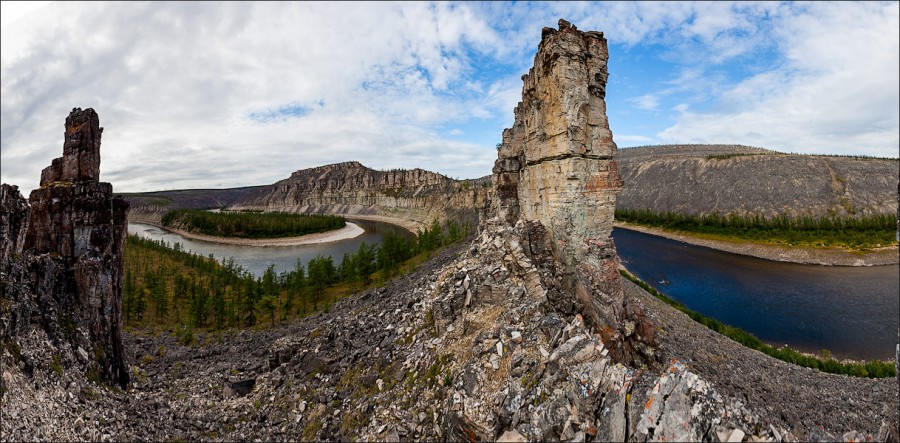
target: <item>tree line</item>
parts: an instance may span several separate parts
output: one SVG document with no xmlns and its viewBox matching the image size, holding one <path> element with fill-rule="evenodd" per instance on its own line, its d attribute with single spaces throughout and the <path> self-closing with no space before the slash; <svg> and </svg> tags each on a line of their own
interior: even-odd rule
<svg viewBox="0 0 900 443">
<path fill-rule="evenodd" d="M 897 220 L 896 214 L 880 214 L 869 216 L 847 217 L 813 217 L 807 216 L 791 217 L 784 215 L 768 218 L 758 215 L 751 216 L 711 214 L 701 216 L 669 212 L 659 213 L 649 210 L 615 209 L 615 219 L 624 222 L 689 232 L 737 237 L 742 239 L 799 245 L 824 246 L 845 246 L 859 249 L 891 245 L 895 243 Z"/>
<path fill-rule="evenodd" d="M 222 237 L 233 237 L 253 239 L 291 237 L 323 232 L 341 228 L 346 225 L 344 217 L 329 215 L 318 215 L 296 214 L 277 212 L 241 211 L 213 212 L 202 210 L 179 209 L 167 213 L 161 219 L 163 227 L 175 227 L 199 234 Z"/>
<path fill-rule="evenodd" d="M 125 325 L 133 328 L 182 326 L 183 331 L 192 331 L 196 328 L 211 330 L 269 325 L 326 309 L 339 298 L 395 276 L 424 260 L 437 249 L 463 239 L 471 232 L 471 225 L 451 222 L 442 225 L 436 221 L 410 239 L 389 230 L 384 236 L 381 245 L 361 243 L 356 252 L 345 254 L 338 265 L 331 257 L 320 255 L 310 260 L 305 266 L 298 260 L 293 270 L 276 274 L 274 265 L 269 266 L 261 277 L 256 277 L 229 258 L 219 263 L 212 255 L 204 256 L 183 249 L 180 243 L 170 244 L 133 235 L 128 235 L 125 251 L 125 274 L 123 292 L 123 314 Z"/>
</svg>

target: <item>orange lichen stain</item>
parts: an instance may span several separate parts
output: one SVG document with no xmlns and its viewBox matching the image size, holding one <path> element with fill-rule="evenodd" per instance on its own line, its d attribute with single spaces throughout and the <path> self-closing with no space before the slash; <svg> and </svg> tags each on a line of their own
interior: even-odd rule
<svg viewBox="0 0 900 443">
<path fill-rule="evenodd" d="M 646 407 L 644 408 L 649 410 L 651 406 L 653 401 L 653 397 L 650 397 L 645 406 Z"/>
<path fill-rule="evenodd" d="M 85 124 L 86 123 L 82 123 L 80 124 L 74 125 L 70 127 L 68 127 L 66 133 L 68 134 L 72 134 L 80 131 L 81 129 Z"/>
<path fill-rule="evenodd" d="M 473 430 L 466 428 L 464 431 L 469 442 L 473 442 L 474 443 L 476 440 L 476 436 Z"/>
<path fill-rule="evenodd" d="M 609 189 L 615 187 L 614 184 L 610 181 L 609 172 L 601 172 L 590 176 L 589 180 L 585 183 L 584 190 L 586 192 L 594 192 L 602 190 Z"/>
</svg>

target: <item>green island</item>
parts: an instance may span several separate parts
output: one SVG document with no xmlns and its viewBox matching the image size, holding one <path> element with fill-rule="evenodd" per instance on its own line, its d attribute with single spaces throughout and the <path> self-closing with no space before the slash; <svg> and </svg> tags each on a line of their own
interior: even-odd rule
<svg viewBox="0 0 900 443">
<path fill-rule="evenodd" d="M 748 332 L 736 327 L 728 325 L 692 310 L 662 293 L 628 272 L 620 269 L 621 275 L 655 297 L 687 315 L 693 320 L 722 335 L 749 348 L 759 351 L 779 360 L 829 373 L 840 374 L 858 377 L 879 378 L 895 377 L 897 373 L 893 362 L 887 362 L 872 360 L 862 363 L 846 363 L 835 360 L 827 350 L 820 351 L 819 356 L 813 356 L 801 353 L 788 347 L 777 348 L 764 343 L 760 339 Z"/>
<path fill-rule="evenodd" d="M 243 211 L 212 212 L 204 210 L 179 209 L 169 212 L 162 217 L 162 225 L 167 228 L 175 228 L 198 234 L 220 237 L 254 239 L 296 237 L 343 228 L 346 224 L 345 218 L 339 216 L 296 214 L 277 212 Z"/>
<path fill-rule="evenodd" d="M 893 214 L 884 214 L 846 218 L 834 217 L 792 217 L 782 216 L 771 218 L 756 216 L 721 215 L 715 214 L 702 216 L 688 215 L 671 212 L 661 213 L 645 210 L 615 209 L 615 217 L 617 221 L 687 233 L 707 238 L 735 241 L 748 241 L 774 245 L 825 248 L 846 248 L 862 251 L 875 248 L 897 245 L 896 236 L 897 216 Z"/>
<path fill-rule="evenodd" d="M 331 257 L 317 256 L 304 266 L 298 261 L 293 271 L 276 274 L 273 264 L 259 277 L 255 277 L 229 258 L 220 263 L 213 258 L 185 251 L 180 243 L 170 244 L 129 234 L 125 248 L 125 271 L 122 313 L 125 327 L 132 332 L 153 334 L 163 331 L 170 331 L 186 344 L 192 343 L 194 330 L 219 331 L 234 328 L 266 327 L 327 310 L 336 300 L 376 285 L 382 285 L 392 277 L 406 274 L 429 259 L 440 248 L 460 241 L 472 232 L 470 224 L 459 224 L 452 221 L 442 224 L 435 221 L 411 240 L 391 231 L 386 233 L 380 246 L 363 242 L 355 253 L 344 255 L 340 263 L 335 264 Z"/>
</svg>

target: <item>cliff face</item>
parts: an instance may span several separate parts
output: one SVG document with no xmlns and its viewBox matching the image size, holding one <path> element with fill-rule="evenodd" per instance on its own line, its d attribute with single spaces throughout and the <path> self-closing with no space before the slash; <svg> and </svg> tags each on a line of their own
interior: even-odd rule
<svg viewBox="0 0 900 443">
<path fill-rule="evenodd" d="M 54 160 L 41 174 L 41 188 L 33 190 L 26 205 L 15 187 L 3 185 L 0 230 L 5 231 L 0 249 L 3 253 L 4 297 L 12 306 L 10 316 L 4 319 L 3 332 L 8 338 L 28 331 L 29 326 L 42 329 L 56 346 L 73 351 L 72 356 L 90 372 L 107 381 L 125 387 L 129 379 L 121 339 L 121 291 L 123 275 L 123 250 L 126 233 L 128 204 L 120 198 L 114 198 L 111 184 L 99 182 L 99 151 L 101 130 L 95 110 L 75 108 L 67 118 L 63 156 Z"/>
<path fill-rule="evenodd" d="M 698 215 L 713 214 L 759 215 L 769 217 L 781 215 L 822 217 L 827 216 L 845 217 L 893 213 L 898 210 L 893 188 L 900 178 L 900 163 L 895 160 L 793 155 L 788 155 L 761 149 L 736 146 L 695 145 L 624 148 L 616 156 L 624 182 L 617 206 L 622 209 L 650 209 L 656 212 L 673 212 Z"/>
<path fill-rule="evenodd" d="M 476 217 L 479 209 L 486 205 L 489 190 L 480 180 L 456 181 L 442 175 L 420 169 L 408 170 L 378 171 L 366 167 L 357 162 L 346 162 L 296 171 L 287 179 L 251 192 L 229 207 L 236 210 L 248 209 L 303 213 L 327 213 L 353 215 L 369 215 L 393 217 L 411 222 L 415 226 L 426 226 L 435 218 L 441 220 L 451 217 Z"/>
<path fill-rule="evenodd" d="M 581 32 L 561 19 L 559 30 L 545 28 L 532 68 L 523 78 L 522 100 L 515 109 L 515 121 L 513 127 L 504 131 L 503 140 L 493 171 L 493 179 L 497 189 L 493 209 L 502 221 L 513 225 L 517 220 L 540 222 L 540 231 L 546 230 L 548 245 L 563 277 L 559 292 L 574 294 L 575 304 L 590 322 L 601 330 L 607 344 L 617 341 L 624 316 L 623 294 L 618 277 L 618 257 L 611 237 L 616 197 L 622 184 L 612 157 L 616 151 L 606 114 L 605 98 L 608 54 L 607 41 L 600 32 Z"/>
</svg>

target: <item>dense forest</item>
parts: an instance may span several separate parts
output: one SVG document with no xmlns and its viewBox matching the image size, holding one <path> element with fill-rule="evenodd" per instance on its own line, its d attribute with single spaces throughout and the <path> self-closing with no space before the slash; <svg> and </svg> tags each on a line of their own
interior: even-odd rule
<svg viewBox="0 0 900 443">
<path fill-rule="evenodd" d="M 408 239 L 392 231 L 386 233 L 380 246 L 362 243 L 356 253 L 344 255 L 340 263 L 335 264 L 331 257 L 317 256 L 304 266 L 298 261 L 294 271 L 275 274 L 274 265 L 269 267 L 261 277 L 256 278 L 229 258 L 220 263 L 211 256 L 203 256 L 183 250 L 181 243 L 169 244 L 132 235 L 128 236 L 125 251 L 125 278 L 123 292 L 123 317 L 127 328 L 145 330 L 173 330 L 186 342 L 192 342 L 195 329 L 212 330 L 270 325 L 325 309 L 338 299 L 406 272 L 427 259 L 435 250 L 463 239 L 471 232 L 471 225 L 452 222 L 442 225 L 435 221 L 430 227 L 417 233 L 415 239 Z"/>
<path fill-rule="evenodd" d="M 179 209 L 168 213 L 161 219 L 164 227 L 184 229 L 189 232 L 212 236 L 246 238 L 252 239 L 294 237 L 308 234 L 324 232 L 345 227 L 345 221 L 344 217 L 329 215 L 313 215 L 276 212 L 243 211 L 231 212 L 213 212 L 202 210 Z"/>
<path fill-rule="evenodd" d="M 811 217 L 801 217 L 793 218 L 785 216 L 766 218 L 759 216 L 745 216 L 712 214 L 703 216 L 686 215 L 671 212 L 658 213 L 648 210 L 637 210 L 615 209 L 615 219 L 619 221 L 680 231 L 784 245 L 824 247 L 846 247 L 856 249 L 863 249 L 886 246 L 896 244 L 897 217 L 893 214 L 883 214 L 871 216 L 846 218 L 834 217 L 815 218 Z"/>
</svg>

